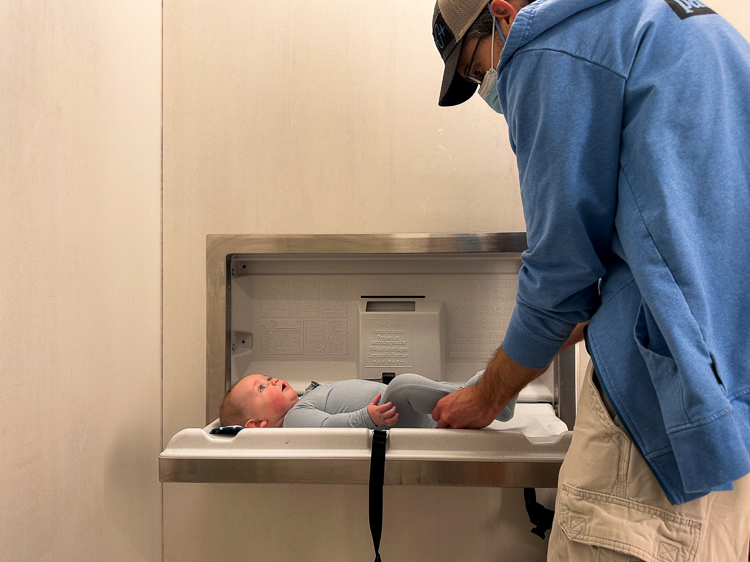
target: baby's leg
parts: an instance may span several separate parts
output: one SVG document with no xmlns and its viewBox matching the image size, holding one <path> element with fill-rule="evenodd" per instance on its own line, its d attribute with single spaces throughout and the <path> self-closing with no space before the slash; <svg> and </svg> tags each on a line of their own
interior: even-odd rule
<svg viewBox="0 0 750 562">
<path fill-rule="evenodd" d="M 396 408 L 399 420 L 394 427 L 411 428 L 437 427 L 436 422 L 430 417 L 438 401 L 461 387 L 453 383 L 433 381 L 422 376 L 408 373 L 404 373 L 395 377 L 390 383 L 381 397 L 380 404 L 391 402 Z"/>
<path fill-rule="evenodd" d="M 484 369 L 479 371 L 465 383 L 460 387 L 463 388 L 471 386 L 472 386 L 478 383 L 481 379 L 486 371 Z"/>
<path fill-rule="evenodd" d="M 396 376 L 393 381 L 389 384 L 380 401 L 381 404 L 391 402 L 396 408 L 400 418 L 394 427 L 437 427 L 431 415 L 439 400 L 458 389 L 476 384 L 485 371 L 480 371 L 464 385 L 460 386 L 452 383 L 433 381 L 419 375 L 406 373 Z M 495 419 L 502 421 L 507 421 L 513 417 L 517 395 L 511 401 Z"/>
</svg>

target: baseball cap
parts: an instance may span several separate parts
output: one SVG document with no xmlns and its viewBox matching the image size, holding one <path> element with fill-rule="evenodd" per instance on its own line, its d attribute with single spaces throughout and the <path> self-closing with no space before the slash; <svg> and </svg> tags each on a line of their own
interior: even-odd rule
<svg viewBox="0 0 750 562">
<path fill-rule="evenodd" d="M 475 92 L 478 85 L 466 80 L 456 72 L 465 33 L 487 4 L 488 0 L 437 0 L 433 16 L 433 38 L 445 65 L 438 106 L 452 106 L 460 104 L 469 99 Z"/>
</svg>

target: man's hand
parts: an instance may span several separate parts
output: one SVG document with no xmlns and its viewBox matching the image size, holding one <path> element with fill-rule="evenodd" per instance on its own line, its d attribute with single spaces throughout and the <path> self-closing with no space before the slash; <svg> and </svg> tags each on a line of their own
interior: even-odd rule
<svg viewBox="0 0 750 562">
<path fill-rule="evenodd" d="M 485 403 L 479 393 L 477 385 L 455 391 L 440 400 L 433 411 L 432 417 L 438 424 L 438 428 L 480 429 L 489 425 L 503 408 L 496 410 Z"/>
<path fill-rule="evenodd" d="M 439 401 L 433 411 L 432 416 L 440 428 L 459 428 L 466 429 L 487 427 L 513 397 L 530 382 L 545 372 L 547 368 L 541 369 L 533 369 L 522 366 L 511 359 L 501 347 L 488 366 L 483 377 L 476 385 L 455 391 Z"/>
<path fill-rule="evenodd" d="M 393 403 L 389 402 L 379 406 L 378 403 L 382 394 L 378 394 L 367 407 L 368 414 L 375 425 L 379 426 L 383 425 L 392 426 L 396 424 L 398 420 L 398 414 L 395 406 L 391 407 Z"/>
</svg>

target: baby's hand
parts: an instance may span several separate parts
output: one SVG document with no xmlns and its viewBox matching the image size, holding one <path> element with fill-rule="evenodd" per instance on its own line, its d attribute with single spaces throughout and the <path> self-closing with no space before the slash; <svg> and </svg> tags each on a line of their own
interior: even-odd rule
<svg viewBox="0 0 750 562">
<path fill-rule="evenodd" d="M 376 426 L 386 425 L 388 426 L 392 426 L 396 424 L 398 419 L 398 414 L 395 406 L 391 407 L 391 402 L 381 405 L 377 405 L 382 395 L 378 394 L 367 407 L 367 411 L 371 419 Z"/>
</svg>

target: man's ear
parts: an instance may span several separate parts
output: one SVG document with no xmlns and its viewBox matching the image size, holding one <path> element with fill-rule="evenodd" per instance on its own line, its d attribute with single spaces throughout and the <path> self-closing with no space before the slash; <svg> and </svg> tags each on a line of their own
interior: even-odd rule
<svg viewBox="0 0 750 562">
<path fill-rule="evenodd" d="M 248 428 L 262 428 L 266 426 L 267 424 L 267 420 L 250 419 L 245 422 L 244 426 Z"/>
<path fill-rule="evenodd" d="M 492 0 L 490 7 L 492 12 L 498 20 L 507 20 L 509 26 L 513 24 L 518 11 L 515 5 L 519 3 L 514 0 Z"/>
</svg>

